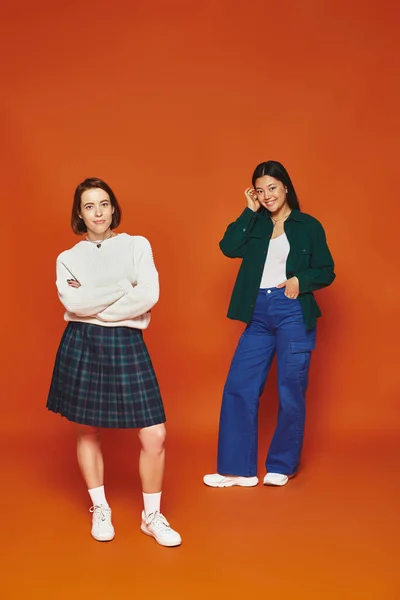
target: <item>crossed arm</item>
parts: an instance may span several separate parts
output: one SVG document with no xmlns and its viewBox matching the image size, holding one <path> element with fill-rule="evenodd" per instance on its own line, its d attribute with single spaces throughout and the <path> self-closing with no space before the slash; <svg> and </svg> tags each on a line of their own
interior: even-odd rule
<svg viewBox="0 0 400 600">
<path fill-rule="evenodd" d="M 135 253 L 134 260 L 136 268 L 136 282 L 132 284 L 128 279 L 123 279 L 112 285 L 100 287 L 87 284 L 81 284 L 71 278 L 71 273 L 61 261 L 57 259 L 57 286 L 59 298 L 67 310 L 81 317 L 95 317 L 105 322 L 115 322 L 138 317 L 149 311 L 157 303 L 159 296 L 159 285 L 158 274 L 154 262 L 150 243 L 143 238 L 139 248 Z"/>
</svg>

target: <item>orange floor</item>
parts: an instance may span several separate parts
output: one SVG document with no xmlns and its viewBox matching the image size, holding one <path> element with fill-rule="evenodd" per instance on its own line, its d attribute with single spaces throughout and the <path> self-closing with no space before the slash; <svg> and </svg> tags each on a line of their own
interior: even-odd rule
<svg viewBox="0 0 400 600">
<path fill-rule="evenodd" d="M 262 0 L 139 0 L 3 1 L 0 16 L 2 151 L 1 155 L 3 214 L 0 242 L 2 286 L 0 296 L 2 410 L 0 419 L 1 523 L 0 600 L 197 600 L 265 600 L 400 600 L 399 380 L 398 371 L 399 237 L 398 156 L 400 89 L 398 73 L 400 4 L 394 0 L 294 0 L 285 3 Z M 116 192 L 124 213 L 121 232 L 149 237 L 161 279 L 161 297 L 146 338 L 167 405 L 168 423 L 168 458 L 162 510 L 184 539 L 179 549 L 164 549 L 140 532 L 141 493 L 137 471 L 138 442 L 134 433 L 107 433 L 104 443 L 107 495 L 113 509 L 116 539 L 107 545 L 95 542 L 90 535 L 89 497 L 76 466 L 74 428 L 44 409 L 54 359 L 64 325 L 54 282 L 56 255 L 78 241 L 68 227 L 73 191 L 80 180 L 94 175 L 104 178 Z M 304 210 L 322 221 L 336 264 L 337 282 L 317 295 L 323 314 L 311 368 L 306 439 L 300 474 L 283 489 L 208 489 L 201 477 L 215 468 L 216 429 L 221 390 L 241 327 L 224 318 L 239 264 L 223 257 L 217 245 L 226 227 L 245 207 L 243 194 L 256 164 L 267 159 L 281 160 L 292 176 Z M 260 473 L 276 413 L 264 402 L 260 443 Z"/>
<path fill-rule="evenodd" d="M 137 443 L 132 433 L 106 433 L 104 444 L 107 466 L 107 492 L 113 508 L 116 537 L 112 543 L 96 543 L 90 536 L 89 500 L 76 467 L 72 430 L 65 421 L 49 415 L 55 420 L 53 434 L 27 435 L 22 439 L 1 437 L 1 449 L 4 465 L 2 502 L 4 507 L 1 598 L 5 600 L 28 598 L 56 599 L 157 598 L 175 599 L 269 597 L 275 598 L 393 600 L 400 598 L 398 558 L 399 511 L 398 450 L 396 440 L 389 437 L 314 440 L 305 450 L 302 471 L 285 488 L 211 489 L 202 485 L 202 475 L 213 467 L 215 439 L 203 436 L 201 440 L 189 431 L 186 436 L 169 426 L 168 468 L 163 501 L 163 511 L 183 536 L 183 545 L 176 549 L 162 548 L 141 533 L 138 526 L 141 507 L 140 487 L 136 470 Z"/>
</svg>

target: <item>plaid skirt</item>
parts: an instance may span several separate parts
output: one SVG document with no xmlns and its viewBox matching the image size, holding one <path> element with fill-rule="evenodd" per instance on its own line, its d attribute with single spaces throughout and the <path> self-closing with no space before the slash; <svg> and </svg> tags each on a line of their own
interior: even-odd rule
<svg viewBox="0 0 400 600">
<path fill-rule="evenodd" d="M 65 417 L 69 420 L 81 424 L 106 428 L 142 428 L 165 422 L 165 414 L 156 375 L 141 330 L 127 327 L 109 327 L 70 321 L 65 330 L 57 354 L 47 404 L 48 409 Z"/>
</svg>

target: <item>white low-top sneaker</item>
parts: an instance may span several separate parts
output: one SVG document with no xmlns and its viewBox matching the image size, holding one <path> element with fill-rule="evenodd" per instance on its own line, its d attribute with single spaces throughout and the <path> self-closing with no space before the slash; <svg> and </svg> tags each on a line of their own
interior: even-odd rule
<svg viewBox="0 0 400 600">
<path fill-rule="evenodd" d="M 289 479 L 287 475 L 275 473 L 267 473 L 265 476 L 263 481 L 264 485 L 275 486 L 283 486 L 287 484 Z"/>
<path fill-rule="evenodd" d="M 110 541 L 114 538 L 115 534 L 114 528 L 112 524 L 111 519 L 112 512 L 110 508 L 102 506 L 93 506 L 89 509 L 92 514 L 92 528 L 91 533 L 92 537 L 98 541 Z"/>
<path fill-rule="evenodd" d="M 258 483 L 258 477 L 254 476 L 255 477 L 230 476 L 222 475 L 216 473 L 214 474 L 209 474 L 204 476 L 203 481 L 207 486 L 220 488 L 223 487 L 231 487 L 235 486 L 250 487 L 256 486 Z"/>
<path fill-rule="evenodd" d="M 170 547 L 179 546 L 182 542 L 181 535 L 171 528 L 169 523 L 163 515 L 159 511 L 152 513 L 147 518 L 143 510 L 142 515 L 141 531 L 145 534 L 153 537 L 160 545 Z"/>
</svg>

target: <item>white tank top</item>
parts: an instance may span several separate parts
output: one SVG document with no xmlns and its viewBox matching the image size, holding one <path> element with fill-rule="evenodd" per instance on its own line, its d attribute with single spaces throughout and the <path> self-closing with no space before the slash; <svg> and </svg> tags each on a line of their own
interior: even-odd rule
<svg viewBox="0 0 400 600">
<path fill-rule="evenodd" d="M 276 238 L 270 240 L 269 247 L 260 284 L 260 288 L 268 288 L 275 287 L 286 280 L 286 265 L 287 259 L 290 249 L 290 245 L 285 233 Z"/>
</svg>

